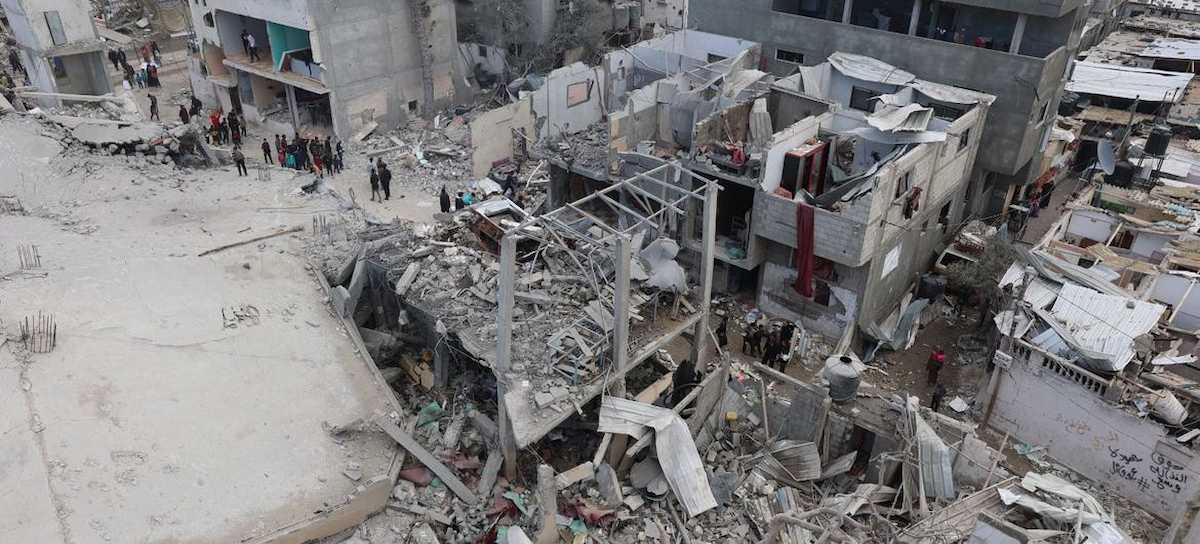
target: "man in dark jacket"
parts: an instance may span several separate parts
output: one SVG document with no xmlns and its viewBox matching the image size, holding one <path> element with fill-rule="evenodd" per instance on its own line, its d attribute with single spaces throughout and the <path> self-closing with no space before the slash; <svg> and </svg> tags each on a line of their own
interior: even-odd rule
<svg viewBox="0 0 1200 544">
<path fill-rule="evenodd" d="M 390 183 L 392 179 L 392 172 L 385 166 L 381 168 L 380 177 L 380 181 L 384 196 L 384 200 L 390 200 Z"/>
<path fill-rule="evenodd" d="M 190 122 L 190 115 L 185 106 L 181 104 L 179 107 L 179 118 L 181 123 L 185 125 Z"/>
<path fill-rule="evenodd" d="M 263 138 L 261 146 L 264 156 L 264 162 L 267 164 L 274 164 L 274 161 L 272 157 L 270 145 L 266 138 Z"/>
<path fill-rule="evenodd" d="M 449 195 L 444 185 L 442 185 L 439 196 L 440 208 L 443 213 L 448 213 L 451 208 L 451 200 Z"/>
</svg>

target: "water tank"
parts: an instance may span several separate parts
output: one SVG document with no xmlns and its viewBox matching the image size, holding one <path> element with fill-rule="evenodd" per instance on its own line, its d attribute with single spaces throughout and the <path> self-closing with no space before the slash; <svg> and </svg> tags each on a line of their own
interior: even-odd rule
<svg viewBox="0 0 1200 544">
<path fill-rule="evenodd" d="M 1108 183 L 1121 187 L 1129 187 L 1132 183 L 1135 167 L 1130 161 L 1126 160 L 1116 162 L 1113 174 L 1109 176 Z"/>
<path fill-rule="evenodd" d="M 1060 101 L 1058 108 L 1058 115 L 1065 117 L 1071 117 L 1078 113 L 1080 98 L 1079 94 L 1071 93 L 1064 93 Z"/>
<path fill-rule="evenodd" d="M 1162 125 L 1157 125 L 1152 128 L 1145 147 L 1145 153 L 1150 155 L 1159 156 L 1165 155 L 1167 150 L 1169 141 L 1171 137 L 1171 130 L 1168 126 Z"/>
<path fill-rule="evenodd" d="M 861 379 L 859 371 L 854 367 L 852 359 L 848 356 L 833 356 L 828 359 L 824 365 L 823 376 L 829 383 L 831 400 L 840 403 L 855 400 Z"/>
</svg>

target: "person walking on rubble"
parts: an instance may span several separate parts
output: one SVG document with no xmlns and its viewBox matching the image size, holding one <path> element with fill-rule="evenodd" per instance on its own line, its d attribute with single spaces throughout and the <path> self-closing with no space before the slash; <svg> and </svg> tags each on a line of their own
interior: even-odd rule
<svg viewBox="0 0 1200 544">
<path fill-rule="evenodd" d="M 370 173 L 371 201 L 376 202 L 381 201 L 380 197 L 379 176 L 376 166 L 370 166 Z"/>
<path fill-rule="evenodd" d="M 384 197 L 384 200 L 390 200 L 390 183 L 392 179 L 392 174 L 385 164 L 380 173 L 380 182 Z"/>
<path fill-rule="evenodd" d="M 458 191 L 454 200 L 454 211 L 458 211 L 466 206 L 464 199 L 464 191 Z"/>
<path fill-rule="evenodd" d="M 242 152 L 240 147 L 235 147 L 232 153 L 232 157 L 236 165 L 239 177 L 248 175 L 248 171 L 246 165 L 246 160 L 244 155 Z"/>
<path fill-rule="evenodd" d="M 149 104 L 149 119 L 154 120 L 158 120 L 160 121 L 157 97 L 152 94 L 148 94 Z"/>
<path fill-rule="evenodd" d="M 264 163 L 269 165 L 273 164 L 270 144 L 266 138 L 263 138 L 261 146 L 263 153 L 264 159 Z"/>
<path fill-rule="evenodd" d="M 719 324 L 716 330 L 717 344 L 719 348 L 723 351 L 727 344 L 727 316 L 722 316 Z"/>
<path fill-rule="evenodd" d="M 444 184 L 440 188 L 439 198 L 440 208 L 442 213 L 449 213 L 451 206 L 451 200 L 449 195 Z"/>
<path fill-rule="evenodd" d="M 935 388 L 931 398 L 930 408 L 932 412 L 936 413 L 938 412 L 946 394 L 945 386 L 939 383 Z"/>
<path fill-rule="evenodd" d="M 179 107 L 179 117 L 181 124 L 186 125 L 190 122 L 190 115 L 186 107 L 182 103 Z"/>
<path fill-rule="evenodd" d="M 762 350 L 761 363 L 766 366 L 773 368 L 777 367 L 779 356 L 779 330 L 772 330 L 766 334 L 766 343 L 764 349 Z"/>
<path fill-rule="evenodd" d="M 935 346 L 927 362 L 927 385 L 933 386 L 938 384 L 938 376 L 945 362 L 945 354 L 940 346 Z"/>
</svg>

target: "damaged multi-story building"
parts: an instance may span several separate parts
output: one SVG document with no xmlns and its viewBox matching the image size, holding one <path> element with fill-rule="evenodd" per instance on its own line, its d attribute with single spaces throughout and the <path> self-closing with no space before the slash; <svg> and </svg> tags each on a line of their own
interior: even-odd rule
<svg viewBox="0 0 1200 544">
<path fill-rule="evenodd" d="M 1081 0 L 1069 0 L 1033 3 L 994 1 L 957 3 L 898 0 L 831 0 L 827 1 L 759 0 L 732 3 L 719 0 L 693 0 L 689 7 L 689 24 L 700 30 L 750 39 L 763 44 L 766 70 L 786 77 L 801 67 L 821 63 L 834 52 L 861 54 L 903 67 L 923 79 L 980 91 L 997 97 L 982 136 L 983 146 L 970 182 L 970 214 L 981 215 L 1004 212 L 1022 188 L 1040 175 L 1037 169 L 1062 91 L 1067 67 L 1077 49 L 1080 33 L 1088 15 L 1088 4 Z"/>
<path fill-rule="evenodd" d="M 105 67 L 105 46 L 90 15 L 90 4 L 82 0 L 4 0 L 0 3 L 16 44 L 19 58 L 31 85 L 46 93 L 101 95 L 111 92 L 112 88 Z M 36 97 L 41 106 L 52 107 L 59 104 L 58 98 L 51 96 Z"/>
<path fill-rule="evenodd" d="M 553 209 L 666 160 L 677 160 L 698 179 L 713 180 L 721 186 L 718 208 L 714 291 L 752 293 L 760 309 L 836 339 L 860 326 L 878 336 L 873 324 L 882 323 L 963 219 L 968 183 L 993 96 L 920 79 L 900 68 L 870 58 L 839 53 L 823 64 L 781 80 L 757 70 L 759 45 L 691 30 L 671 34 L 606 56 L 598 68 L 579 64 L 552 72 L 544 86 L 522 100 L 476 119 L 481 133 L 517 130 L 526 138 L 475 138 L 495 143 L 476 150 L 476 173 L 481 175 L 515 145 L 535 141 L 529 154 L 549 162 L 548 206 Z M 685 243 L 698 248 L 698 234 L 691 234 Z"/>
<path fill-rule="evenodd" d="M 243 111 L 248 122 L 261 124 L 271 133 L 293 134 L 304 129 L 346 138 L 377 126 L 393 126 L 405 119 L 451 103 L 455 97 L 454 57 L 457 53 L 454 5 L 448 0 L 406 1 L 360 0 L 334 3 L 297 0 L 267 3 L 230 0 L 211 0 L 190 5 L 198 48 L 190 61 L 192 85 L 197 96 L 211 107 Z M 252 36 L 256 47 L 253 56 L 245 36 Z"/>
</svg>

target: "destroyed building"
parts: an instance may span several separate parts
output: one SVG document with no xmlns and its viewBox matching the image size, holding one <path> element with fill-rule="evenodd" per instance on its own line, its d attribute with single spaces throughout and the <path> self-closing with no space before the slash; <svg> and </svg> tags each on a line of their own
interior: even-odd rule
<svg viewBox="0 0 1200 544">
<path fill-rule="evenodd" d="M 199 48 L 189 61 L 193 90 L 206 105 L 226 111 L 241 110 L 249 122 L 261 125 L 271 134 L 293 134 L 302 128 L 347 139 L 380 126 L 394 126 L 408 117 L 432 111 L 453 102 L 458 84 L 452 69 L 457 51 L 454 6 L 449 0 L 418 2 L 363 0 L 348 2 L 289 2 L 281 5 L 231 0 L 212 0 L 205 3 L 189 3 Z M 253 37 L 257 50 L 252 59 L 242 33 Z"/>
<path fill-rule="evenodd" d="M 1088 14 L 1088 4 L 1082 0 L 1029 3 L 998 1 L 975 2 L 843 1 L 754 0 L 732 3 L 721 0 L 691 0 L 688 21 L 696 29 L 758 41 L 764 45 L 764 68 L 783 77 L 792 74 L 798 67 L 819 64 L 835 52 L 861 54 L 907 69 L 922 79 L 977 90 L 997 97 L 983 134 L 981 152 L 971 179 L 969 210 L 972 215 L 987 215 L 1004 210 L 1014 198 L 1014 191 L 1040 175 L 1035 170 L 1060 97 L 1068 65 L 1077 49 L 1079 34 Z"/>
<path fill-rule="evenodd" d="M 630 81 L 600 86 L 616 109 L 595 129 L 544 136 L 533 155 L 547 158 L 552 166 L 547 198 L 551 208 L 606 186 L 609 180 L 674 157 L 698 177 L 720 183 L 714 288 L 718 292 L 749 292 L 766 313 L 805 323 L 809 329 L 835 339 L 860 326 L 886 337 L 873 327 L 897 309 L 900 293 L 906 292 L 968 212 L 961 206 L 993 96 L 921 80 L 904 71 L 871 58 L 838 53 L 826 63 L 780 81 L 754 68 L 756 47 L 715 62 L 646 67 L 652 76 L 641 81 L 635 68 Z M 627 61 L 637 68 L 656 55 L 631 50 Z M 573 113 L 591 113 L 580 121 L 603 117 L 599 100 L 591 110 L 580 108 Z M 814 226 L 796 228 L 805 213 Z M 621 59 L 613 52 L 604 62 L 610 66 Z M 698 236 L 690 235 L 686 243 L 698 248 Z M 582 81 L 593 72 L 577 70 Z M 688 219 L 695 226 L 698 209 Z"/>
<path fill-rule="evenodd" d="M 1181 513 L 1200 489 L 1200 459 L 1192 442 L 1200 433 L 1195 427 L 1198 382 L 1195 368 L 1200 317 L 1200 290 L 1193 290 L 1199 263 L 1196 218 L 1200 192 L 1196 187 L 1163 186 L 1144 192 L 1107 185 L 1084 191 L 1024 260 L 1013 265 L 999 282 L 1012 292 L 1023 294 L 1015 315 L 1011 307 L 996 318 L 997 332 L 1011 339 L 1011 347 L 997 352 L 987 394 L 981 399 L 988 424 L 1093 480 L 1108 481 L 1115 492 L 1168 521 Z"/>
<path fill-rule="evenodd" d="M 112 90 L 106 70 L 105 45 L 98 35 L 96 25 L 90 15 L 90 4 L 82 0 L 4 0 L 0 3 L 15 42 L 21 66 L 31 85 L 41 92 L 88 95 L 104 95 Z M 60 105 L 59 98 L 52 96 L 27 96 L 46 108 Z M 15 81 L 21 81 L 21 74 L 13 74 Z"/>
<path fill-rule="evenodd" d="M 598 67 L 575 63 L 549 72 L 534 91 L 523 91 L 513 103 L 481 114 L 471 122 L 471 140 L 474 147 L 472 164 L 475 177 L 484 177 L 492 167 L 518 157 L 529 156 L 548 160 L 551 177 L 558 183 L 585 183 L 588 179 L 602 186 L 621 179 L 619 172 L 610 171 L 610 142 L 607 132 L 609 117 L 618 115 L 632 98 L 631 93 L 669 75 L 695 70 L 726 58 L 726 65 L 738 56 L 743 64 L 757 64 L 758 46 L 752 42 L 691 30 L 682 30 L 607 53 Z M 552 203 L 553 208 L 571 199 L 560 192 L 562 200 Z"/>
</svg>

